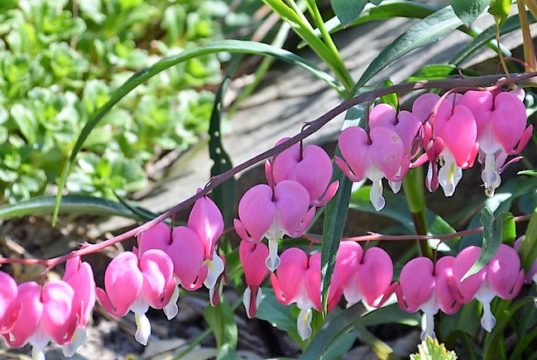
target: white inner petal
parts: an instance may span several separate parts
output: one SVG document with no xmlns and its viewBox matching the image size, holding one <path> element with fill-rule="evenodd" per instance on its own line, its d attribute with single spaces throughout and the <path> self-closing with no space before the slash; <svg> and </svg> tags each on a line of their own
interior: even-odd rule
<svg viewBox="0 0 537 360">
<path fill-rule="evenodd" d="M 176 286 L 168 304 L 163 308 L 164 312 L 166 315 L 168 320 L 170 320 L 176 317 L 178 313 L 178 308 L 177 303 L 179 296 L 180 291 L 178 286 Z"/>
<path fill-rule="evenodd" d="M 151 326 L 150 322 L 145 313 L 140 314 L 136 312 L 135 317 L 137 328 L 135 336 L 136 341 L 145 346 L 147 345 L 149 338 L 151 334 Z"/>
<path fill-rule="evenodd" d="M 62 351 L 65 357 L 72 357 L 76 352 L 79 346 L 80 346 L 85 342 L 87 338 L 86 329 L 84 328 L 77 328 L 70 342 L 62 346 Z"/>
<path fill-rule="evenodd" d="M 278 255 L 278 242 L 277 240 L 269 239 L 268 244 L 269 250 L 269 254 L 265 262 L 266 267 L 272 272 L 276 270 L 280 263 L 280 259 Z"/>
<path fill-rule="evenodd" d="M 298 333 L 302 340 L 306 340 L 307 339 L 311 336 L 312 332 L 311 326 L 312 316 L 313 316 L 311 308 L 303 308 L 305 309 L 301 309 L 297 320 L 297 327 Z"/>
</svg>

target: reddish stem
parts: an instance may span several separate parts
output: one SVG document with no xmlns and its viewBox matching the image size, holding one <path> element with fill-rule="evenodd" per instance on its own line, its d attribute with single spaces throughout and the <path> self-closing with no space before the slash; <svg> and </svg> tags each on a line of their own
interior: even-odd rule
<svg viewBox="0 0 537 360">
<path fill-rule="evenodd" d="M 334 118 L 349 109 L 361 103 L 373 101 L 379 97 L 393 93 L 403 93 L 415 90 L 436 88 L 441 89 L 450 89 L 454 88 L 465 89 L 471 89 L 494 86 L 502 86 L 517 83 L 537 76 L 537 72 L 514 74 L 509 76 L 501 75 L 490 75 L 475 77 L 456 77 L 443 80 L 431 80 L 399 84 L 370 91 L 346 100 L 311 122 L 307 122 L 308 126 L 294 136 L 272 148 L 253 157 L 225 172 L 210 179 L 206 186 L 195 194 L 161 214 L 157 217 L 135 228 L 99 243 L 87 245 L 70 253 L 49 259 L 32 259 L 0 258 L 0 264 L 13 263 L 31 265 L 42 265 L 46 267 L 45 272 L 73 257 L 84 256 L 98 252 L 108 247 L 136 236 L 142 232 L 149 229 L 173 215 L 183 210 L 227 180 L 242 171 L 285 150 L 316 132 Z M 384 235 L 368 235 L 377 240 Z M 411 238 L 416 240 L 416 235 Z"/>
</svg>

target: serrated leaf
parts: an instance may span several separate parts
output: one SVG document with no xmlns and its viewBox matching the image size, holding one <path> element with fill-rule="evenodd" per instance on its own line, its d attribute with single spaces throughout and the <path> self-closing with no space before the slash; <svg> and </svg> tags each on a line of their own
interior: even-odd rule
<svg viewBox="0 0 537 360">
<path fill-rule="evenodd" d="M 463 24 L 455 14 L 450 6 L 443 8 L 428 16 L 413 26 L 397 38 L 388 46 L 381 51 L 381 52 L 370 64 L 356 84 L 354 90 L 358 89 L 364 85 L 375 75 L 380 71 L 401 57 L 418 48 L 434 42 L 445 36 Z"/>
<path fill-rule="evenodd" d="M 447 350 L 444 344 L 439 343 L 437 339 L 434 339 L 428 336 L 422 343 L 418 345 L 418 353 L 410 355 L 410 360 L 456 360 L 457 358 L 455 352 Z"/>
<path fill-rule="evenodd" d="M 128 94 L 149 79 L 169 68 L 189 60 L 205 55 L 224 52 L 233 53 L 241 53 L 271 56 L 298 66 L 305 69 L 324 81 L 326 81 L 339 91 L 342 91 L 342 86 L 330 75 L 320 70 L 303 58 L 288 51 L 262 43 L 236 40 L 221 40 L 191 49 L 184 50 L 180 53 L 162 59 L 153 65 L 134 74 L 112 93 L 108 102 L 97 110 L 86 123 L 80 133 L 68 159 L 63 169 L 58 183 L 58 187 L 56 199 L 56 204 L 53 215 L 53 224 L 56 221 L 58 212 L 67 178 L 76 159 L 77 155 L 83 146 L 85 141 L 95 128 L 110 110 Z"/>
<path fill-rule="evenodd" d="M 481 15 L 490 4 L 491 0 L 450 0 L 451 5 L 456 15 L 460 18 L 462 22 L 468 25 L 470 24 Z"/>
<path fill-rule="evenodd" d="M 331 4 L 334 12 L 340 21 L 343 26 L 346 26 L 358 17 L 359 17 L 365 6 L 368 0 L 331 0 Z"/>
<path fill-rule="evenodd" d="M 480 218 L 483 228 L 484 226 L 483 241 L 480 254 L 477 260 L 461 279 L 462 281 L 475 274 L 484 268 L 496 254 L 502 242 L 503 228 L 503 221 L 501 215 L 495 217 L 492 211 L 487 206 L 482 210 Z"/>
<path fill-rule="evenodd" d="M 230 305 L 225 301 L 221 301 L 218 305 L 213 307 L 211 306 L 207 307 L 204 313 L 204 316 L 212 331 L 215 336 L 218 350 L 217 359 L 227 359 L 231 360 L 237 358 L 235 348 L 236 350 L 238 339 L 238 330 L 233 311 Z"/>
</svg>

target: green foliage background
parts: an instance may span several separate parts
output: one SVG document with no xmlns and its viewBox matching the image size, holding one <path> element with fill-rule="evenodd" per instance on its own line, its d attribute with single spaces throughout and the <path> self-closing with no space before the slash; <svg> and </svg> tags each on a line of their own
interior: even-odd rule
<svg viewBox="0 0 537 360">
<path fill-rule="evenodd" d="M 152 0 L 9 0 L 0 3 L 0 202 L 15 202 L 51 191 L 79 132 L 93 111 L 106 102 L 111 92 L 136 71 L 152 64 L 162 57 L 222 37 L 222 27 L 245 24 L 251 17 L 230 13 L 227 1 L 188 0 L 174 1 Z M 183 150 L 198 139 L 198 135 L 206 131 L 214 97 L 207 86 L 220 82 L 220 64 L 217 56 L 206 56 L 194 59 L 173 68 L 143 85 L 110 112 L 88 140 L 67 185 L 70 191 L 108 197 L 138 190 L 147 182 L 146 165 L 173 149 Z"/>
</svg>

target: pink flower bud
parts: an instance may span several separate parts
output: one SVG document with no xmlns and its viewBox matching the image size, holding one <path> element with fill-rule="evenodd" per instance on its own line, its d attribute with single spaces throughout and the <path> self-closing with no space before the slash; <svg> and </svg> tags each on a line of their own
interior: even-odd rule
<svg viewBox="0 0 537 360">
<path fill-rule="evenodd" d="M 125 252 L 114 258 L 108 266 L 105 275 L 105 291 L 97 287 L 97 296 L 99 301 L 110 314 L 117 317 L 122 317 L 129 311 L 134 311 L 137 325 L 136 340 L 146 346 L 151 332 L 150 324 L 145 314 L 150 306 L 156 309 L 162 309 L 169 305 L 176 286 L 173 276 L 173 264 L 169 257 L 161 250 L 153 249 L 145 252 L 138 258 L 133 252 Z"/>
<path fill-rule="evenodd" d="M 94 307 L 96 296 L 96 287 L 92 270 L 89 264 L 81 261 L 79 257 L 75 257 L 68 260 L 66 264 L 66 268 L 63 280 L 73 288 L 74 294 L 72 306 L 72 310 L 76 317 L 76 330 L 71 341 L 63 346 L 63 351 L 66 356 L 70 357 L 74 354 L 79 346 L 85 342 L 86 338 L 86 327 L 91 318 L 91 315 Z"/>
<path fill-rule="evenodd" d="M 268 257 L 269 251 L 267 246 L 259 242 L 250 242 L 242 240 L 240 244 L 239 251 L 240 261 L 245 275 L 247 287 L 244 293 L 243 301 L 248 317 L 251 318 L 255 317 L 256 311 L 262 298 L 262 293 L 260 287 L 268 274 L 268 270 L 264 264 L 265 259 Z"/>
<path fill-rule="evenodd" d="M 301 149 L 300 144 L 295 144 L 290 147 L 273 158 L 272 163 L 267 162 L 266 169 L 269 181 L 272 177 L 276 185 L 284 180 L 292 180 L 301 184 L 309 193 L 311 204 L 318 207 L 323 206 L 334 196 L 338 188 L 338 182 L 336 181 L 330 184 L 332 176 L 333 169 L 331 160 L 327 153 L 320 147 L 316 145 L 308 145 Z M 288 139 L 283 137 L 277 144 Z"/>
</svg>

